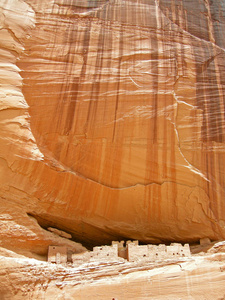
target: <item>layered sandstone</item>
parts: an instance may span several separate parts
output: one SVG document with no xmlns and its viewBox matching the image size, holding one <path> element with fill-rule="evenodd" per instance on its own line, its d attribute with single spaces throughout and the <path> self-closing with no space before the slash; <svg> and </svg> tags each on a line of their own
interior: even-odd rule
<svg viewBox="0 0 225 300">
<path fill-rule="evenodd" d="M 98 0 L 94 1 L 68 0 L 8 0 L 0 2 L 0 62 L 1 66 L 0 83 L 1 100 L 0 105 L 0 197 L 0 225 L 4 227 L 8 219 L 13 221 L 0 233 L 3 247 L 43 255 L 40 249 L 44 242 L 45 252 L 51 241 L 48 235 L 55 236 L 39 227 L 38 222 L 43 228 L 53 227 L 72 235 L 73 239 L 91 245 L 98 245 L 121 239 L 138 239 L 147 243 L 172 242 L 192 242 L 207 237 L 214 241 L 225 237 L 224 166 L 224 36 L 225 9 L 223 1 L 137 0 Z M 17 230 L 20 225 L 36 234 L 36 246 L 27 240 L 27 234 L 18 234 Z"/>
<path fill-rule="evenodd" d="M 63 264 L 59 265 L 39 261 L 22 257 L 15 258 L 15 252 L 13 258 L 0 256 L 1 261 L 0 268 L 0 283 L 1 299 L 8 300 L 45 299 L 49 300 L 62 299 L 92 299 L 97 300 L 114 299 L 149 299 L 162 300 L 160 299 L 188 300 L 192 299 L 199 300 L 223 300 L 225 297 L 224 285 L 225 275 L 225 254 L 220 252 L 221 245 L 218 244 L 203 255 L 196 255 L 191 258 L 176 259 L 168 261 L 164 261 L 145 264 L 138 262 L 134 263 L 128 262 L 94 262 L 77 266 Z M 216 253 L 212 254 L 216 248 Z"/>
</svg>

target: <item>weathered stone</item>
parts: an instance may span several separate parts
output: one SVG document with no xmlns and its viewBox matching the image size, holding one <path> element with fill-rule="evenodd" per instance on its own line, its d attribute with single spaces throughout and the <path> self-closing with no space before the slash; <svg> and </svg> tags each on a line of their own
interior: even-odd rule
<svg viewBox="0 0 225 300">
<path fill-rule="evenodd" d="M 48 227 L 48 229 L 47 227 L 48 231 L 50 231 L 60 236 L 65 238 L 70 239 L 72 238 L 71 234 L 68 233 L 61 230 L 55 229 L 57 228 Z"/>
<path fill-rule="evenodd" d="M 209 238 L 203 238 L 201 239 L 200 240 L 200 245 L 203 246 L 209 245 L 211 242 Z"/>
<path fill-rule="evenodd" d="M 1 24 L 0 37 L 0 93 L 1 97 L 0 108 L 0 197 L 12 207 L 20 207 L 25 215 L 30 212 L 44 228 L 56 227 L 69 232 L 77 239 L 90 245 L 105 244 L 117 239 L 138 239 L 146 243 L 177 242 L 196 242 L 206 236 L 213 240 L 225 238 L 224 129 L 224 22 L 225 8 L 221 1 L 135 0 L 89 1 L 7 0 L 0 3 Z M 26 244 L 18 239 L 18 244 L 22 252 Z"/>
<path fill-rule="evenodd" d="M 48 262 L 59 264 L 62 263 L 67 263 L 67 247 L 63 246 L 49 246 L 48 253 Z"/>
<path fill-rule="evenodd" d="M 135 243 L 128 243 L 127 246 L 127 257 L 128 261 L 153 261 L 158 260 L 175 259 L 179 258 L 190 257 L 191 256 L 190 249 L 188 244 L 182 245 L 178 243 L 174 243 L 169 246 L 168 246 L 161 244 L 157 246 L 158 245 L 139 245 Z"/>
<path fill-rule="evenodd" d="M 159 300 L 172 299 L 191 299 L 199 300 L 224 299 L 224 293 L 225 269 L 224 257 L 224 253 L 208 254 L 205 256 L 193 256 L 191 260 L 173 262 L 173 264 L 165 262 L 146 263 L 128 262 L 124 261 L 119 263 L 110 262 L 101 264 L 94 262 L 90 265 L 85 264 L 82 266 L 57 265 L 26 258 L 18 257 L 0 257 L 1 262 L 0 267 L 0 289 L 2 299 L 18 300 L 19 299 L 47 299 L 49 300 L 65 298 L 72 299 L 87 299 L 100 300 L 117 298 L 118 299 L 155 299 Z"/>
<path fill-rule="evenodd" d="M 176 243 L 172 244 L 169 246 L 162 244 L 158 245 L 139 245 L 139 241 L 127 241 L 126 246 L 123 247 L 124 241 L 118 242 L 113 241 L 111 246 L 104 246 L 94 247 L 93 251 L 87 252 L 80 254 L 76 254 L 72 255 L 72 260 L 75 265 L 86 263 L 97 262 L 108 263 L 112 261 L 120 261 L 127 260 L 130 262 L 148 262 L 163 261 L 168 259 L 172 260 L 182 258 L 187 258 L 191 256 L 190 249 L 188 244 L 183 245 Z"/>
<path fill-rule="evenodd" d="M 224 298 L 224 254 L 224 242 L 217 244 L 209 251 L 208 261 L 195 257 L 193 263 L 174 265 L 138 273 L 123 274 L 131 270 L 112 266 L 105 277 L 101 269 L 93 274 L 92 270 L 76 271 L 29 259 L 23 256 L 46 260 L 48 245 L 67 247 L 70 253 L 76 252 L 78 261 L 88 261 L 90 253 L 77 254 L 86 250 L 82 245 L 65 239 L 43 229 L 53 227 L 70 232 L 73 237 L 89 245 L 105 244 L 115 240 L 138 239 L 145 243 L 196 242 L 206 237 L 213 241 L 225 239 L 225 153 L 224 149 L 225 39 L 225 2 L 218 0 L 53 0 L 0 0 L 0 250 L 1 254 L 0 275 L 0 294 L 3 299 L 53 299 L 66 297 L 84 299 L 105 299 L 109 297 L 121 299 L 149 298 L 154 299 L 202 299 L 202 294 L 207 300 Z M 118 255 L 127 257 L 127 248 L 118 244 Z M 165 254 L 162 246 L 151 246 L 152 253 L 158 249 Z M 108 276 L 115 276 L 109 285 Z M 179 246 L 173 245 L 174 250 L 179 252 Z"/>
</svg>

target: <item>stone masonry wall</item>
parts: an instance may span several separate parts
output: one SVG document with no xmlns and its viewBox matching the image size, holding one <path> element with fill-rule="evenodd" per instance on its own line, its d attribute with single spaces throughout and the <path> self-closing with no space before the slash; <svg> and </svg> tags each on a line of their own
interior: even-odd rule
<svg viewBox="0 0 225 300">
<path fill-rule="evenodd" d="M 176 243 L 174 243 L 169 246 L 162 244 L 158 245 L 139 245 L 137 241 L 127 241 L 124 247 L 124 241 L 120 242 L 112 242 L 112 246 L 108 246 L 94 247 L 93 251 L 80 254 L 76 254 L 72 255 L 72 260 L 74 264 L 79 264 L 87 262 L 98 262 L 116 261 L 126 259 L 133 262 L 138 261 L 151 261 L 169 259 L 183 257 L 190 257 L 190 249 L 188 244 L 183 245 Z"/>
<path fill-rule="evenodd" d="M 57 264 L 62 263 L 66 263 L 67 261 L 67 247 L 61 246 L 49 246 L 48 253 L 48 262 L 57 263 Z"/>
<path fill-rule="evenodd" d="M 114 245 L 110 246 L 94 247 L 93 250 L 91 257 L 91 260 L 118 260 L 118 247 L 115 243 Z"/>
<path fill-rule="evenodd" d="M 80 254 L 73 254 L 72 256 L 72 260 L 74 264 L 79 264 L 89 262 L 95 262 L 100 261 L 98 262 L 117 261 L 121 259 L 118 256 L 118 246 L 119 245 L 115 244 L 111 246 L 107 246 L 95 247 L 94 246 L 93 251 Z"/>
<path fill-rule="evenodd" d="M 188 244 L 183 245 L 176 243 L 172 244 L 169 246 L 167 246 L 163 244 L 157 246 L 155 245 L 138 245 L 135 243 L 128 243 L 127 245 L 128 255 L 127 257 L 128 261 L 139 261 L 143 260 L 150 261 L 168 259 L 182 257 L 189 257 L 190 255 L 190 249 Z"/>
</svg>

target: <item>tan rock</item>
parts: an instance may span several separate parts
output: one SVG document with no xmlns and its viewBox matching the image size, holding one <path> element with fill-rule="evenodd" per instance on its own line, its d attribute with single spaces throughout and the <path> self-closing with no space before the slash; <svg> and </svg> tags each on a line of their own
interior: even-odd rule
<svg viewBox="0 0 225 300">
<path fill-rule="evenodd" d="M 216 243 L 207 251 L 210 253 L 218 253 L 225 252 L 225 241 L 223 241 L 221 242 Z"/>
<path fill-rule="evenodd" d="M 55 229 L 57 228 L 48 227 L 47 230 L 56 234 L 59 236 L 69 239 L 73 238 L 72 237 L 71 234 L 65 232 L 61 230 Z"/>
<path fill-rule="evenodd" d="M 209 245 L 211 242 L 209 238 L 203 238 L 201 239 L 200 240 L 200 245 L 203 246 Z"/>
<path fill-rule="evenodd" d="M 92 264 L 73 267 L 62 265 L 50 264 L 46 262 L 42 262 L 32 259 L 4 257 L 0 256 L 0 285 L 1 297 L 8 300 L 33 299 L 40 299 L 44 298 L 49 300 L 66 298 L 71 299 L 92 299 L 101 300 L 117 298 L 118 299 L 152 299 L 156 300 L 175 299 L 175 300 L 182 299 L 186 300 L 191 299 L 201 300 L 224 299 L 224 288 L 225 272 L 224 254 L 218 253 L 216 254 L 209 254 L 205 257 L 195 256 L 190 259 L 184 258 L 184 261 L 174 261 L 173 264 L 166 264 L 166 262 L 149 264 L 125 262 L 116 263 L 110 262 L 104 264 L 93 262 Z"/>
<path fill-rule="evenodd" d="M 32 240 L 42 241 L 34 237 L 40 229 L 38 224 L 45 228 L 55 227 L 90 245 L 105 244 L 118 239 L 137 239 L 150 243 L 171 242 L 194 242 L 205 237 L 215 240 L 225 238 L 224 165 L 224 40 L 224 10 L 219 1 L 199 1 L 152 0 L 76 1 L 72 2 L 64 0 L 51 1 L 43 0 L 7 0 L 0 4 L 1 23 L 0 38 L 0 167 L 0 197 L 17 221 L 16 214 L 26 223 L 22 228 L 4 223 L 3 231 L 12 233 L 2 235 L 2 244 L 12 250 L 14 242 L 21 251 L 33 251 Z M 34 232 L 30 228 L 27 213 L 37 219 Z M 49 243 L 45 242 L 45 250 Z"/>
<path fill-rule="evenodd" d="M 0 246 L 8 249 L 18 254 L 46 261 L 47 259 L 48 247 L 51 245 L 62 246 L 66 246 L 68 249 L 68 251 L 72 251 L 75 253 L 80 253 L 86 251 L 86 248 L 80 244 L 56 235 L 40 227 L 35 218 L 32 217 L 24 213 L 24 209 L 14 203 L 15 204 L 4 202 L 0 200 Z"/>
</svg>

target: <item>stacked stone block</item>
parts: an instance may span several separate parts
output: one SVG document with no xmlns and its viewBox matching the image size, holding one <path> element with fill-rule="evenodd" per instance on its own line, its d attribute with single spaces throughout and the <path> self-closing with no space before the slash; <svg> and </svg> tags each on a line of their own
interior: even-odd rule
<svg viewBox="0 0 225 300">
<path fill-rule="evenodd" d="M 169 246 L 162 244 L 158 245 L 139 245 L 137 241 L 127 241 L 126 246 L 123 240 L 120 242 L 112 242 L 111 246 L 94 247 L 93 251 L 87 252 L 80 254 L 72 254 L 72 260 L 74 264 L 79 265 L 84 263 L 95 262 L 99 262 L 122 261 L 125 259 L 131 262 L 137 262 L 142 261 L 151 262 L 169 259 L 175 259 L 183 257 L 191 257 L 190 249 L 188 244 L 182 245 L 178 243 L 173 243 Z M 63 263 L 67 262 L 67 251 L 66 247 L 51 246 L 49 247 L 48 262 Z"/>
<path fill-rule="evenodd" d="M 176 243 L 174 243 L 169 246 L 167 246 L 163 244 L 157 245 L 159 246 L 153 245 L 140 245 L 133 243 L 128 243 L 127 246 L 128 255 L 127 258 L 128 261 L 151 261 L 169 259 L 183 257 L 190 257 L 190 249 L 188 244 L 183 245 Z"/>
</svg>

